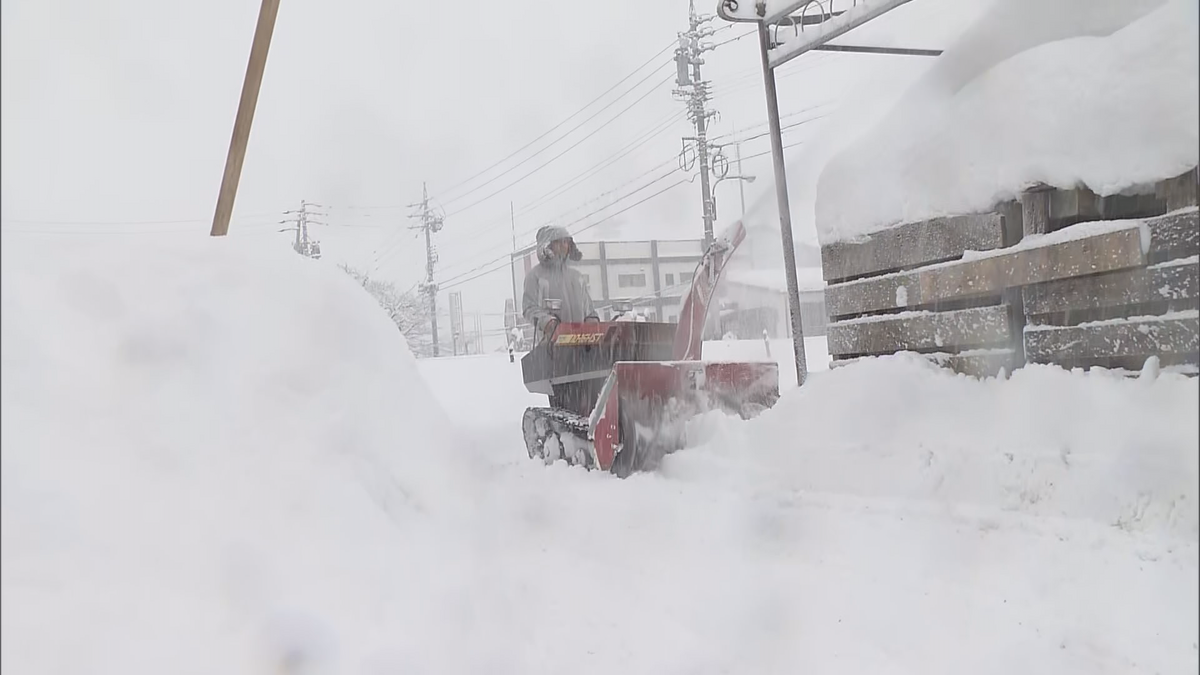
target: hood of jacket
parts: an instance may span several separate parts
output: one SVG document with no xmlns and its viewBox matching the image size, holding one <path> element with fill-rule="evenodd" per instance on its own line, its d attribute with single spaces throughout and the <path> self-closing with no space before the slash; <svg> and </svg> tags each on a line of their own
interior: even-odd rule
<svg viewBox="0 0 1200 675">
<path fill-rule="evenodd" d="M 545 262 L 551 262 L 554 256 L 550 249 L 550 243 L 562 239 L 570 240 L 570 246 L 567 258 L 573 261 L 582 260 L 582 254 L 568 231 L 564 226 L 543 226 L 538 230 L 536 238 L 537 246 L 537 254 L 540 261 Z"/>
</svg>

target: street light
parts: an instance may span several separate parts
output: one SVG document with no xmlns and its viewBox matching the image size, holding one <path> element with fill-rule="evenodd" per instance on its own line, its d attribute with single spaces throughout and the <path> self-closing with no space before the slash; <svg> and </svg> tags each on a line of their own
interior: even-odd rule
<svg viewBox="0 0 1200 675">
<path fill-rule="evenodd" d="M 717 207 L 716 188 L 721 181 L 728 179 L 735 179 L 739 181 L 739 188 L 741 200 L 741 205 L 742 217 L 745 213 L 744 184 L 754 182 L 756 177 L 752 175 L 747 176 L 737 175 L 725 175 L 716 179 L 713 185 L 712 205 L 714 218 L 717 216 Z"/>
</svg>

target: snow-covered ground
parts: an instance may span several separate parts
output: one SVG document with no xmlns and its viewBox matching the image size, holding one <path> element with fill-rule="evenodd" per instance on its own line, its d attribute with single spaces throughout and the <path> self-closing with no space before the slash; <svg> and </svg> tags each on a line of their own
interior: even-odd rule
<svg viewBox="0 0 1200 675">
<path fill-rule="evenodd" d="M 874 127 L 825 165 L 817 188 L 816 217 L 822 242 L 852 239 L 898 223 L 987 210 L 1038 181 L 1064 189 L 1084 185 L 1102 195 L 1140 189 L 1194 168 L 1200 158 L 1200 12 L 1196 0 L 1008 0 L 994 3 L 912 86 Z"/>
<path fill-rule="evenodd" d="M 0 456 L 0 671 L 18 673 L 631 673 L 1194 673 L 1198 660 L 1198 384 L 1177 374 L 1130 379 L 1033 367 L 1005 381 L 976 381 L 898 356 L 815 373 L 805 388 L 788 387 L 778 406 L 748 423 L 713 414 L 693 421 L 693 446 L 669 458 L 662 471 L 625 479 L 527 460 L 518 428 L 523 407 L 544 401 L 527 393 L 507 355 L 415 361 L 374 301 L 334 267 L 244 240 L 4 236 L 0 246 L 2 449 Z M 759 342 L 710 347 L 740 352 Z"/>
</svg>

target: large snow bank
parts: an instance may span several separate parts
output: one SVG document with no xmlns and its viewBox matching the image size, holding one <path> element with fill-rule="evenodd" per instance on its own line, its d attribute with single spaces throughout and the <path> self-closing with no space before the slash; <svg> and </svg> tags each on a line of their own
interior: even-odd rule
<svg viewBox="0 0 1200 675">
<path fill-rule="evenodd" d="M 696 434 L 717 434 L 704 448 L 672 458 L 681 467 L 719 461 L 722 470 L 707 472 L 758 485 L 774 483 L 785 489 L 924 501 L 1047 517 L 1081 519 L 1197 541 L 1200 516 L 1198 449 L 1200 445 L 1200 386 L 1195 379 L 1173 374 L 1132 379 L 1105 372 L 1069 372 L 1053 366 L 1031 366 L 1015 371 L 1009 380 L 960 377 L 911 354 L 867 360 L 815 376 L 811 385 L 791 392 L 753 424 L 727 426 L 719 416 L 699 420 Z"/>
<path fill-rule="evenodd" d="M 139 235 L 110 241 L 74 236 L 5 238 L 0 243 L 2 448 L 0 455 L 0 671 L 21 673 L 382 675 L 394 673 L 1013 673 L 1189 672 L 1197 668 L 1195 465 L 1181 456 L 1195 447 L 1195 384 L 1174 378 L 1129 382 L 1049 371 L 984 384 L 884 360 L 818 374 L 758 420 L 698 419 L 710 442 L 672 456 L 663 472 L 625 479 L 529 461 L 519 435 L 520 412 L 537 397 L 524 395 L 519 364 L 495 358 L 411 361 L 401 337 L 368 295 L 331 266 L 235 240 L 176 242 Z M 1043 522 L 1030 507 L 1005 514 L 1002 489 L 1022 475 L 997 469 L 998 488 L 980 470 L 1006 451 L 1029 472 L 1044 512 L 1068 517 Z M 1189 478 L 1194 483 L 1174 519 L 1163 515 L 1164 499 Z M 1146 504 L 1111 527 L 1108 520 L 1135 490 Z M 1055 492 L 1037 486 L 1038 475 L 1054 479 Z M 944 487 L 922 477 L 942 470 Z"/>
<path fill-rule="evenodd" d="M 322 648 L 304 635 L 304 612 L 335 623 L 381 604 L 382 584 L 398 568 L 431 579 L 441 563 L 438 555 L 409 544 L 438 518 L 458 512 L 470 478 L 456 456 L 453 428 L 426 391 L 403 339 L 372 299 L 337 269 L 296 255 L 276 241 L 268 248 L 234 240 L 151 238 L 5 236 L 2 247 L 2 453 L 0 457 L 4 673 L 268 673 L 290 648 Z M 418 619 L 419 609 L 393 597 L 386 612 Z"/>
<path fill-rule="evenodd" d="M 944 54 L 873 130 L 826 165 L 818 184 L 816 210 L 819 237 L 824 242 L 851 239 L 900 222 L 985 210 L 1036 181 L 1067 188 L 1082 184 L 1101 194 L 1113 194 L 1180 174 L 1196 165 L 1200 156 L 1200 69 L 1197 64 L 1199 14 L 1196 0 L 1137 0 L 1097 3 L 1092 0 L 1009 0 L 998 2 Z"/>
</svg>

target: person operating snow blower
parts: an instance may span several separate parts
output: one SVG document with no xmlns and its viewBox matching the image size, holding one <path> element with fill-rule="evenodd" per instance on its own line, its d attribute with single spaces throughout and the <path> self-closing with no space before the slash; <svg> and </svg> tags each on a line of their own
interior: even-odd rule
<svg viewBox="0 0 1200 675">
<path fill-rule="evenodd" d="M 590 320 L 599 320 L 582 274 L 568 265 L 568 261 L 579 261 L 583 256 L 566 229 L 559 226 L 545 226 L 538 230 L 536 240 L 539 263 L 529 271 L 525 279 L 522 307 L 523 317 L 536 327 L 539 333 L 548 338 L 560 322 L 575 323 Z M 549 307 L 557 304 L 555 310 Z"/>
</svg>

